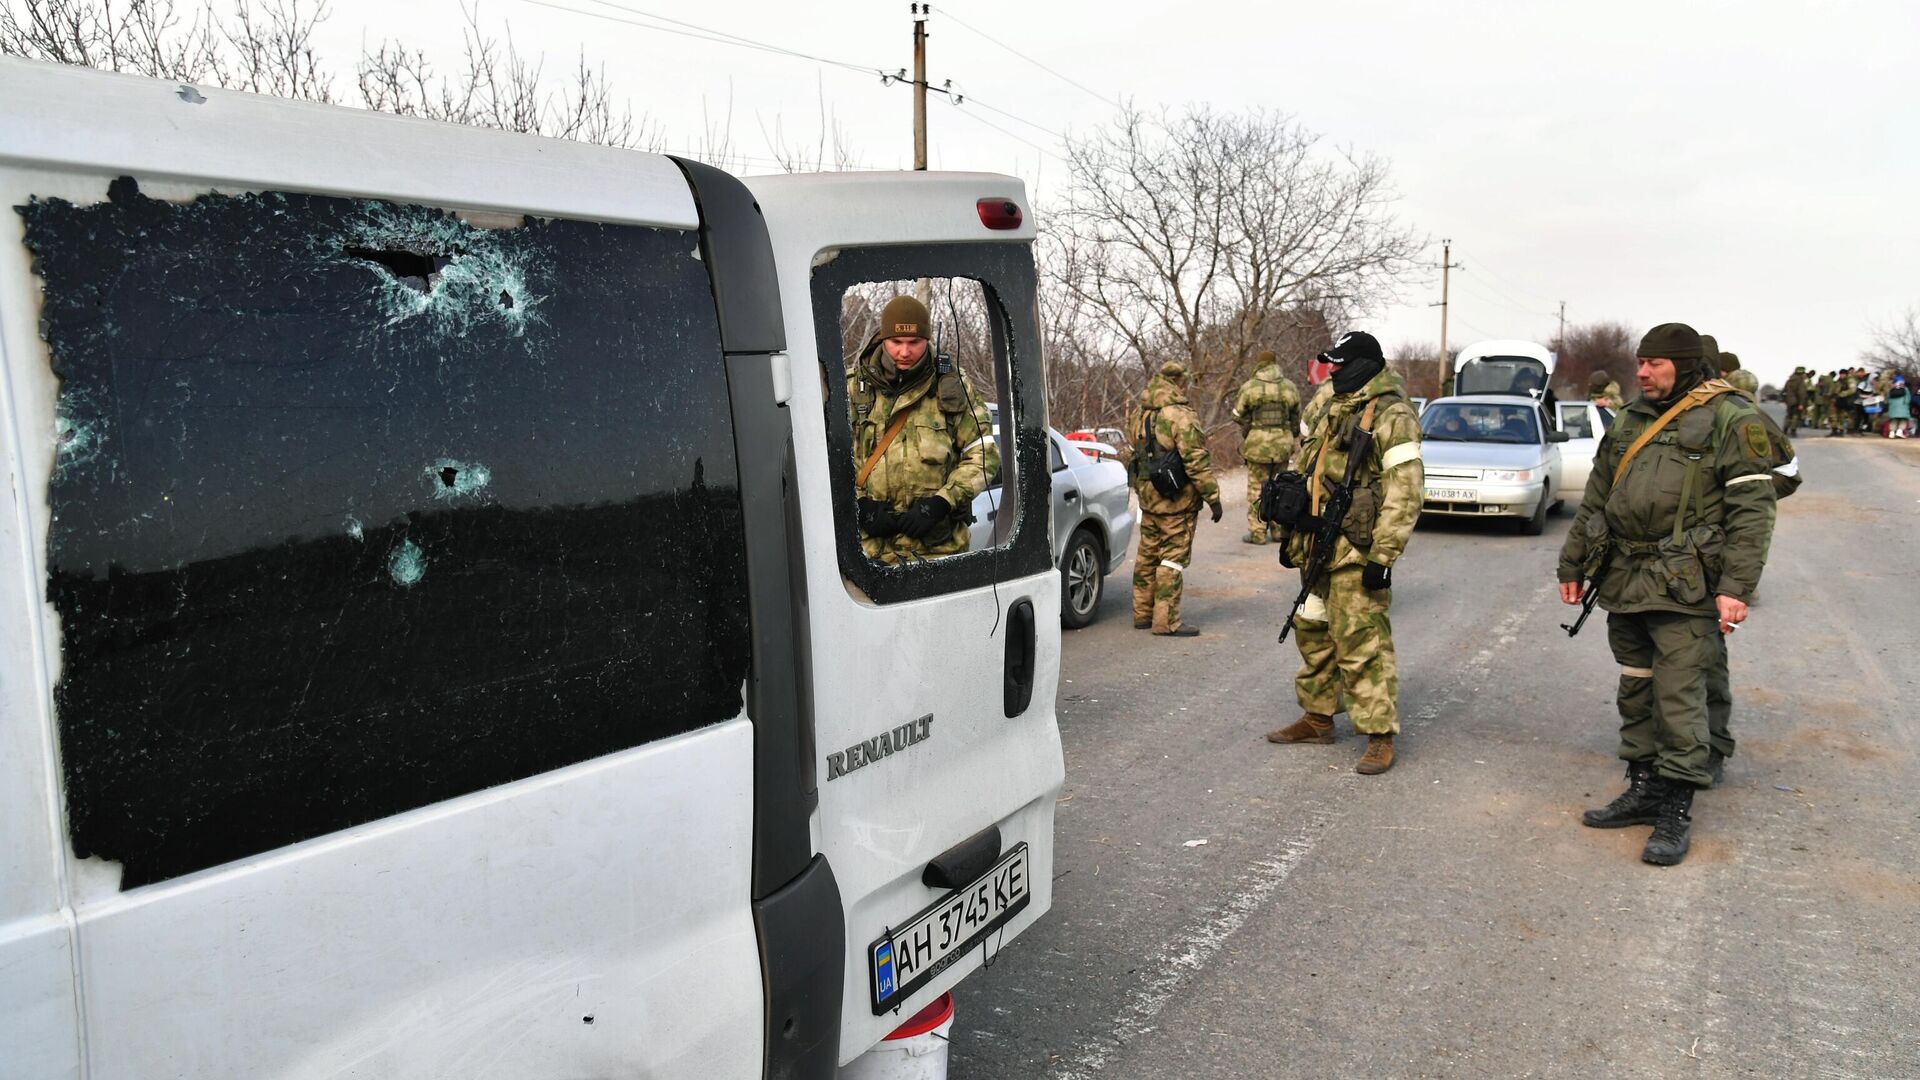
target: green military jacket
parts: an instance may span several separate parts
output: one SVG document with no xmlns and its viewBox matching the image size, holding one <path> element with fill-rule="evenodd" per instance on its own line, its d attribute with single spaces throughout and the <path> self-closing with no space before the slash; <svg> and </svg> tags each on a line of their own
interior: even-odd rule
<svg viewBox="0 0 1920 1080">
<path fill-rule="evenodd" d="M 1599 584 L 1599 605 L 1612 613 L 1658 612 L 1716 615 L 1716 594 L 1748 602 L 1759 582 L 1771 536 L 1775 498 L 1772 473 L 1773 442 L 1754 405 L 1736 392 L 1727 392 L 1678 416 L 1639 452 L 1616 487 L 1613 477 L 1626 450 L 1665 410 L 1644 398 L 1632 402 L 1600 441 L 1583 500 L 1559 557 L 1558 576 L 1562 582 L 1579 581 L 1608 557 L 1607 568 Z M 1685 519 L 1679 518 L 1683 497 L 1687 503 Z"/>
<path fill-rule="evenodd" d="M 1757 376 L 1751 371 L 1744 368 L 1740 368 L 1728 373 L 1725 377 L 1728 382 L 1751 398 L 1758 396 L 1759 384 Z"/>
<path fill-rule="evenodd" d="M 991 417 L 985 403 L 959 368 L 944 374 L 937 373 L 931 353 L 903 379 L 899 379 L 876 339 L 847 370 L 855 471 L 863 468 L 886 431 L 904 409 L 909 415 L 904 427 L 878 460 L 859 494 L 889 503 L 895 510 L 906 510 L 915 500 L 937 494 L 956 512 L 949 528 L 917 541 L 903 535 L 861 538 L 867 557 L 889 561 L 962 552 L 968 549 L 967 518 L 973 501 L 999 469 L 998 451 L 991 437 Z"/>
<path fill-rule="evenodd" d="M 1806 382 L 1804 374 L 1796 373 L 1789 378 L 1783 390 L 1783 399 L 1788 406 L 1796 408 L 1806 404 Z"/>
<path fill-rule="evenodd" d="M 1355 472 L 1356 497 L 1328 568 L 1334 571 L 1370 561 L 1390 566 L 1402 555 L 1420 512 L 1424 496 L 1424 470 L 1419 423 L 1401 378 L 1388 368 L 1352 394 L 1335 394 L 1330 379 L 1322 384 L 1305 409 L 1304 426 L 1307 433 L 1291 465 L 1312 480 L 1317 472 L 1324 482 L 1338 482 L 1344 477 L 1352 428 L 1356 427 L 1367 403 L 1377 399 L 1372 426 L 1374 436 L 1370 451 Z M 1288 539 L 1290 560 L 1303 567 L 1308 554 L 1306 535 L 1297 533 Z"/>
<path fill-rule="evenodd" d="M 1220 495 L 1204 433 L 1183 389 L 1161 374 L 1153 375 L 1129 421 L 1128 435 L 1136 441 L 1133 470 L 1133 484 L 1143 513 L 1174 514 L 1194 512 L 1202 502 L 1210 504 L 1219 501 Z M 1178 447 L 1190 483 L 1171 499 L 1162 496 L 1145 475 L 1146 466 L 1156 456 Z M 1146 427 L 1151 423 L 1151 438 Z"/>
<path fill-rule="evenodd" d="M 1241 429 L 1244 439 L 1242 454 L 1246 461 L 1264 463 L 1284 463 L 1291 459 L 1299 427 L 1301 403 L 1299 392 L 1292 382 L 1282 375 L 1278 364 L 1267 364 L 1255 370 L 1249 380 L 1239 390 L 1232 412 L 1232 418 Z"/>
</svg>

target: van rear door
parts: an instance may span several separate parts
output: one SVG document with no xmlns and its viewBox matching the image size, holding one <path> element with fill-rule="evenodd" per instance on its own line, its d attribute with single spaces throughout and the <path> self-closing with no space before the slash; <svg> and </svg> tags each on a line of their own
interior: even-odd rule
<svg viewBox="0 0 1920 1080">
<path fill-rule="evenodd" d="M 794 379 L 793 434 L 803 524 L 810 684 L 819 790 L 818 845 L 831 864 L 844 903 L 846 944 L 841 1060 L 858 1055 L 1024 930 L 1051 905 L 1052 814 L 1064 767 L 1054 712 L 1059 658 L 1059 581 L 1052 557 L 1044 381 L 1039 350 L 1030 226 L 989 230 L 980 200 L 1025 206 L 1024 188 L 1010 177 L 959 174 L 851 175 L 748 180 L 764 211 L 778 262 Z M 874 335 L 879 307 L 902 291 L 923 296 L 932 310 L 937 349 L 999 410 L 1001 468 L 991 546 L 921 562 L 882 566 L 862 554 L 856 522 L 847 364 Z"/>
</svg>

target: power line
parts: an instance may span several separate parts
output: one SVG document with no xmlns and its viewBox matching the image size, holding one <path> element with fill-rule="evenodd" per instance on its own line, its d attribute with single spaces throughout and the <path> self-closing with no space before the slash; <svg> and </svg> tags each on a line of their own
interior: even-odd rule
<svg viewBox="0 0 1920 1080">
<path fill-rule="evenodd" d="M 866 74 L 887 75 L 883 68 L 872 65 L 864 65 L 820 56 L 744 37 L 605 0 L 581 0 L 672 25 L 666 26 L 625 18 L 598 11 L 590 11 L 545 0 L 520 0 L 530 5 L 701 40 L 788 56 Z"/>
<path fill-rule="evenodd" d="M 1531 290 L 1520 287 L 1491 270 L 1482 259 L 1476 262 L 1476 269 L 1504 285 L 1506 289 L 1514 293 L 1532 297 L 1544 303 L 1549 303 L 1544 295 L 1535 293 Z"/>
<path fill-rule="evenodd" d="M 1032 148 L 1041 153 L 1065 164 L 1071 164 L 1047 148 L 991 122 L 983 117 L 966 109 L 963 104 L 958 111 L 972 120 Z M 968 99 L 968 103 L 976 103 L 972 99 Z"/>
<path fill-rule="evenodd" d="M 956 96 L 955 105 L 973 104 L 1041 132 L 1061 142 L 1065 142 L 1065 136 L 1058 132 L 981 100 L 970 94 Z"/>
<path fill-rule="evenodd" d="M 1104 103 L 1117 108 L 1125 108 L 1121 102 L 1107 97 L 1079 82 L 964 21 L 947 10 L 942 12 L 942 17 L 954 23 L 1051 75 Z"/>
</svg>

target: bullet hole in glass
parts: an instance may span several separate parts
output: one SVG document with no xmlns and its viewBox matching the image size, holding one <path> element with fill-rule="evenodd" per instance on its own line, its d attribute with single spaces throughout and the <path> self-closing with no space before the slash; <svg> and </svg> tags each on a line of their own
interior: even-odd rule
<svg viewBox="0 0 1920 1080">
<path fill-rule="evenodd" d="M 592 1025 L 595 1020 L 595 1016 L 590 1014 L 582 1017 L 582 1022 L 587 1025 Z"/>
<path fill-rule="evenodd" d="M 422 293 L 430 292 L 434 277 L 447 261 L 442 257 L 410 251 L 388 249 L 382 250 L 359 247 L 346 247 L 346 255 L 380 266 L 403 284 Z"/>
<path fill-rule="evenodd" d="M 500 303 L 503 308 L 510 309 L 514 307 L 514 300 L 510 292 L 502 290 L 500 294 Z"/>
<path fill-rule="evenodd" d="M 459 474 L 459 470 L 454 467 L 443 467 L 440 471 L 440 477 L 444 486 L 450 489 L 455 488 Z"/>
</svg>

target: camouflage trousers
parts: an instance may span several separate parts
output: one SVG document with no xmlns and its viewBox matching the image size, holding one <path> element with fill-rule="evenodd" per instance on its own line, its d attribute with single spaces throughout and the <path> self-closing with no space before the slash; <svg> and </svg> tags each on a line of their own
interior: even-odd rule
<svg viewBox="0 0 1920 1080">
<path fill-rule="evenodd" d="M 1723 660 L 1725 649 L 1714 617 L 1664 612 L 1609 613 L 1607 638 L 1616 661 L 1621 667 L 1616 700 L 1621 720 L 1619 756 L 1627 761 L 1653 764 L 1658 775 L 1697 787 L 1707 787 L 1711 780 L 1706 768 L 1710 745 L 1707 688 L 1711 673 Z"/>
<path fill-rule="evenodd" d="M 1364 734 L 1397 734 L 1397 668 L 1389 615 L 1391 589 L 1370 593 L 1361 583 L 1362 567 L 1354 566 L 1334 571 L 1315 588 L 1296 619 L 1294 637 L 1303 661 L 1296 678 L 1296 697 L 1304 712 L 1330 716 L 1341 710 L 1342 697 L 1355 730 Z"/>
<path fill-rule="evenodd" d="M 1248 501 L 1247 518 L 1248 534 L 1277 540 L 1280 531 L 1275 527 L 1269 533 L 1269 525 L 1260 517 L 1260 500 L 1262 488 L 1268 478 L 1285 468 L 1285 463 L 1258 462 L 1250 460 L 1246 461 Z"/>
<path fill-rule="evenodd" d="M 1139 540 L 1134 567 L 1133 588 L 1133 614 L 1136 623 L 1150 622 L 1155 633 L 1168 634 L 1181 627 L 1180 612 L 1184 572 L 1190 561 L 1198 512 L 1197 508 L 1192 511 L 1170 514 L 1141 513 L 1139 519 Z"/>
</svg>

